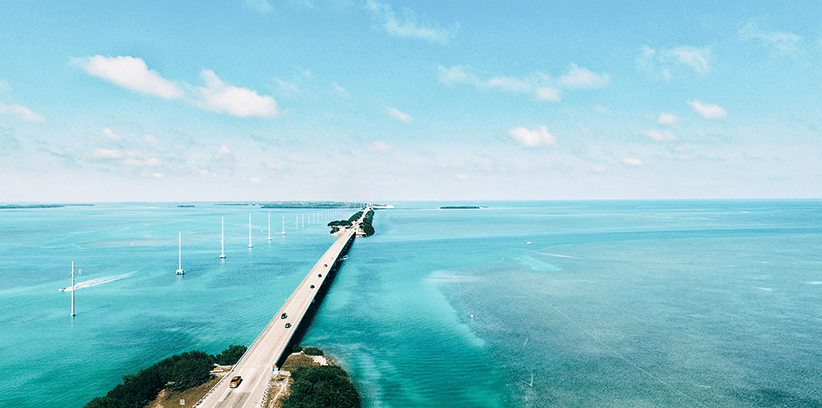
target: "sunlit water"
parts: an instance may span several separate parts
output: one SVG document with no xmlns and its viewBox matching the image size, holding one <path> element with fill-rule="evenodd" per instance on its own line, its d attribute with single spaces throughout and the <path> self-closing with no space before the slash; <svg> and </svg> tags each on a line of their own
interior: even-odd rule
<svg viewBox="0 0 822 408">
<path fill-rule="evenodd" d="M 377 235 L 357 240 L 303 341 L 326 349 L 351 373 L 368 407 L 722 407 L 822 407 L 822 209 L 821 201 L 639 201 L 613 202 L 476 203 L 488 207 L 478 210 L 438 210 L 439 203 L 395 203 L 397 209 L 377 211 L 374 221 Z M 0 355 L 9 375 L 0 376 L 0 407 L 79 407 L 119 383 L 121 375 L 133 373 L 171 355 L 195 349 L 215 354 L 231 344 L 249 344 L 332 242 L 324 223 L 349 217 L 353 209 L 318 218 L 311 210 L 271 210 L 272 242 L 267 242 L 267 209 L 199 204 L 190 209 L 168 204 L 119 204 L 0 212 Z M 70 318 L 70 293 L 57 290 L 70 285 L 71 260 L 78 267 L 77 317 Z M 177 276 L 177 231 L 182 231 L 184 276 Z M 220 260 L 220 217 L 226 217 L 226 260 Z M 252 213 L 252 249 L 248 249 L 248 213 Z"/>
</svg>

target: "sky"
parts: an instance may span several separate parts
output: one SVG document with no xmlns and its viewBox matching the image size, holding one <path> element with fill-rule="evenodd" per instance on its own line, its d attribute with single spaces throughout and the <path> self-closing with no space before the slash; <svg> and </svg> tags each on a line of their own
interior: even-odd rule
<svg viewBox="0 0 822 408">
<path fill-rule="evenodd" d="M 0 3 L 0 203 L 46 203 L 327 200 L 378 202 L 422 200 L 453 201 L 616 199 L 822 198 L 822 2 L 806 1 L 499 1 L 294 0 L 158 1 L 11 1 Z"/>
</svg>

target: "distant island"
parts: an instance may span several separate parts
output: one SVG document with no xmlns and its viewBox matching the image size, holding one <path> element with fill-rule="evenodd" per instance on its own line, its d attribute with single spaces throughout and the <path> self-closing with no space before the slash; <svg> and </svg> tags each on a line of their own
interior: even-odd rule
<svg viewBox="0 0 822 408">
<path fill-rule="evenodd" d="M 261 208 L 298 208 L 319 209 L 362 208 L 367 206 L 367 203 L 345 202 L 329 202 L 325 201 L 321 202 L 303 201 L 285 201 L 281 202 L 273 202 L 261 204 Z"/>
<path fill-rule="evenodd" d="M 182 205 L 177 205 L 177 208 L 193 208 L 196 206 L 189 204 L 180 204 Z"/>
<path fill-rule="evenodd" d="M 69 206 L 93 206 L 93 204 L 0 204 L 0 210 L 9 209 L 33 209 L 56 208 L 61 208 Z"/>
<path fill-rule="evenodd" d="M 374 213 L 373 209 L 367 206 L 367 211 L 363 217 L 363 210 L 358 211 L 347 220 L 330 221 L 327 226 L 331 228 L 330 233 L 333 235 L 343 229 L 351 227 L 353 223 L 362 217 L 363 219 L 360 225 L 360 229 L 357 235 L 367 237 L 373 235 L 375 231 L 372 225 Z"/>
<path fill-rule="evenodd" d="M 481 209 L 485 207 L 477 206 L 442 206 L 438 208 L 441 209 L 445 209 L 449 210 L 454 209 Z"/>
</svg>

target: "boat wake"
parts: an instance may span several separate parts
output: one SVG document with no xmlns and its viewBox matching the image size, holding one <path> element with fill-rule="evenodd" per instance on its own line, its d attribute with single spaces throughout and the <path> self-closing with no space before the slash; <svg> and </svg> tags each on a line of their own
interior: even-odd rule
<svg viewBox="0 0 822 408">
<path fill-rule="evenodd" d="M 84 288 L 91 287 L 107 283 L 126 278 L 132 276 L 134 272 L 123 274 L 122 275 L 102 277 L 82 282 L 76 283 L 72 288 L 71 286 L 58 289 L 61 291 L 67 292 Z"/>
</svg>

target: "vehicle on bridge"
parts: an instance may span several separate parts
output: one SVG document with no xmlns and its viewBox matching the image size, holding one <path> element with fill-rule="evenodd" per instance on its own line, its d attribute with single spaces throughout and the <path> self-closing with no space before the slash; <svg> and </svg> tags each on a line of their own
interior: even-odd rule
<svg viewBox="0 0 822 408">
<path fill-rule="evenodd" d="M 237 388 L 242 381 L 242 377 L 240 376 L 234 376 L 231 380 L 231 381 L 229 385 L 230 388 Z"/>
<path fill-rule="evenodd" d="M 287 314 L 286 313 L 282 313 L 281 318 L 281 319 L 285 319 L 287 318 Z"/>
</svg>

